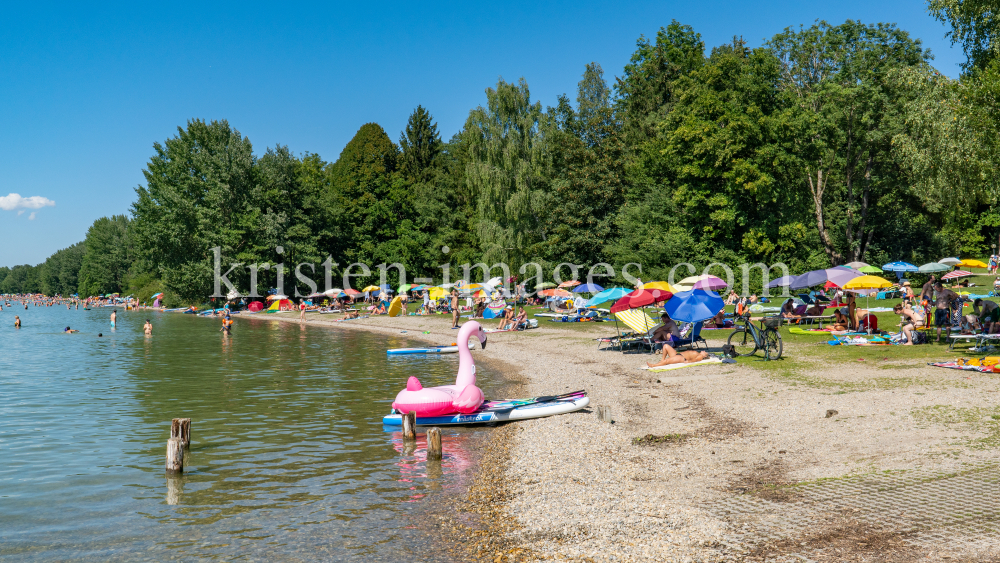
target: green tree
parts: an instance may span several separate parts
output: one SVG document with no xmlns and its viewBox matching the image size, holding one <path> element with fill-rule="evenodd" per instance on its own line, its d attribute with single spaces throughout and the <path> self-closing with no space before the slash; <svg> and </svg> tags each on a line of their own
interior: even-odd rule
<svg viewBox="0 0 1000 563">
<path fill-rule="evenodd" d="M 147 185 L 136 188 L 138 199 L 133 205 L 135 241 L 142 260 L 158 273 L 166 288 L 183 300 L 199 300 L 213 292 L 214 247 L 221 247 L 222 264 L 227 266 L 254 244 L 260 231 L 261 211 L 261 191 L 254 181 L 253 167 L 255 160 L 250 141 L 224 121 L 190 120 L 185 128 L 178 128 L 178 134 L 163 144 L 154 144 L 155 153 L 144 171 Z"/>
<path fill-rule="evenodd" d="M 37 267 L 26 264 L 24 265 L 18 265 L 11 268 L 0 286 L 0 293 L 13 294 L 36 293 L 41 292 L 41 285 L 38 278 Z"/>
<path fill-rule="evenodd" d="M 85 244 L 81 242 L 67 248 L 59 250 L 47 259 L 39 268 L 39 275 L 42 291 L 47 295 L 54 295 L 58 294 L 66 296 L 76 293 L 78 289 L 78 275 L 82 265 L 82 261 L 85 250 Z"/>
<path fill-rule="evenodd" d="M 401 150 L 400 159 L 400 169 L 410 180 L 424 179 L 441 149 L 441 141 L 436 124 L 432 122 L 432 117 L 426 109 L 419 105 L 409 117 L 405 130 L 401 133 L 399 145 Z"/>
<path fill-rule="evenodd" d="M 398 225 L 412 213 L 408 186 L 398 172 L 399 149 L 377 123 L 368 123 L 363 125 L 341 153 L 337 161 L 328 167 L 332 193 L 331 204 L 341 209 L 344 221 L 342 232 L 349 242 L 344 251 L 345 261 L 372 263 L 383 259 L 396 262 L 391 242 L 396 240 Z"/>
<path fill-rule="evenodd" d="M 985 69 L 1000 53 L 1000 7 L 995 0 L 927 0 L 928 11 L 938 20 L 952 27 L 948 34 L 953 44 L 961 44 L 968 60 L 962 65 L 967 73 Z"/>
<path fill-rule="evenodd" d="M 128 287 L 128 282 L 135 258 L 132 229 L 132 223 L 124 214 L 110 217 L 103 217 L 95 221 L 89 229 L 84 243 L 85 249 L 81 262 L 78 278 L 78 290 L 81 296 L 93 296 L 125 291 Z"/>
<path fill-rule="evenodd" d="M 701 66 L 704 62 L 704 44 L 700 35 L 691 28 L 674 20 L 665 28 L 660 28 L 653 43 L 643 36 L 638 39 L 636 49 L 623 71 L 623 76 L 617 80 L 617 104 L 620 117 L 624 125 L 629 145 L 634 146 L 655 135 L 655 125 L 664 112 L 668 111 L 675 98 L 674 83 L 681 77 Z"/>
<path fill-rule="evenodd" d="M 480 106 L 470 112 L 463 135 L 470 156 L 466 171 L 468 184 L 477 193 L 478 231 L 484 261 L 491 262 L 505 260 L 513 264 L 536 252 L 536 245 L 546 240 L 544 217 L 549 208 L 546 173 L 549 167 L 540 128 L 542 113 L 540 102 L 531 102 L 528 85 L 523 78 L 516 84 L 500 80 L 495 88 L 486 89 L 487 107 Z"/>
<path fill-rule="evenodd" d="M 897 68 L 923 66 L 931 56 L 921 48 L 921 43 L 891 24 L 865 24 L 849 20 L 837 27 L 823 22 L 796 31 L 789 27 L 767 43 L 781 63 L 781 94 L 787 107 L 781 134 L 794 142 L 792 150 L 799 162 L 800 183 L 812 199 L 817 229 L 825 252 L 833 263 L 862 260 L 876 230 L 868 215 L 882 197 L 892 197 L 900 177 L 889 154 L 899 100 L 896 91 L 887 86 L 888 77 Z"/>
</svg>

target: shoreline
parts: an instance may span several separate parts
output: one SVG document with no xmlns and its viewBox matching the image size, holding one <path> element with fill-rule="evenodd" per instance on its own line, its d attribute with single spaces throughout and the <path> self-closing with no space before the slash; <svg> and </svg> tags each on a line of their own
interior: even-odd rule
<svg viewBox="0 0 1000 563">
<path fill-rule="evenodd" d="M 598 351 L 594 337 L 615 330 L 606 323 L 569 327 L 541 322 L 540 328 L 524 332 L 491 334 L 487 350 L 476 350 L 477 362 L 486 361 L 528 397 L 582 388 L 589 392 L 591 407 L 568 415 L 530 420 L 501 426 L 491 435 L 467 497 L 458 507 L 478 514 L 482 526 L 458 522 L 473 550 L 469 555 L 479 560 L 710 561 L 762 560 L 769 553 L 823 553 L 840 538 L 857 537 L 898 539 L 902 558 L 993 555 L 997 548 L 966 541 L 928 548 L 906 524 L 920 508 L 902 497 L 898 515 L 881 517 L 864 495 L 853 498 L 854 513 L 811 502 L 802 491 L 886 475 L 929 475 L 941 479 L 997 462 L 992 441 L 983 449 L 983 428 L 944 422 L 934 413 L 946 408 L 994 408 L 1000 380 L 985 374 L 930 368 L 873 348 L 850 350 L 851 364 L 810 357 L 826 351 L 825 344 L 786 343 L 787 361 L 765 363 L 749 359 L 734 365 L 706 365 L 656 373 L 638 369 L 651 355 Z M 439 344 L 454 340 L 448 316 L 375 317 L 343 323 L 318 320 L 313 314 L 304 324 L 361 330 Z M 870 557 L 879 542 L 845 542 L 853 554 Z M 717 351 L 730 331 L 705 334 L 712 351 Z M 803 514 L 795 524 L 778 522 L 775 517 L 793 508 Z M 593 413 L 596 406 L 610 407 L 614 424 L 602 423 Z M 272 321 L 299 322 L 296 312 L 263 317 Z M 969 445 L 956 447 L 956 435 Z"/>
</svg>

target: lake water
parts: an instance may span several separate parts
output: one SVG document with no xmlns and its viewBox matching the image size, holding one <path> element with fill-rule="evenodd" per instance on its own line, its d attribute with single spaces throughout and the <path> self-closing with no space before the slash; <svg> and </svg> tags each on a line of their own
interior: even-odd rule
<svg viewBox="0 0 1000 563">
<path fill-rule="evenodd" d="M 400 434 L 384 430 L 380 420 L 408 376 L 417 374 L 425 385 L 453 384 L 458 357 L 386 358 L 385 349 L 409 344 L 402 333 L 398 338 L 255 319 L 237 321 L 230 339 L 219 334 L 220 321 L 173 313 L 119 312 L 117 329 L 109 327 L 109 309 L 73 310 L 29 306 L 0 311 L 0 559 L 6 561 L 265 560 L 448 561 L 444 551 L 424 525 L 446 497 L 464 491 L 487 430 L 444 429 L 445 461 L 428 465 L 421 442 L 413 453 L 404 451 Z M 192 443 L 183 477 L 166 477 L 163 456 L 173 417 L 192 417 Z M 490 390 L 490 371 L 478 370 L 481 386 Z M 141 334 L 146 317 L 154 323 L 153 337 Z M 13 328 L 13 315 L 20 315 L 25 326 Z M 66 325 L 82 331 L 77 334 L 62 334 Z"/>
</svg>

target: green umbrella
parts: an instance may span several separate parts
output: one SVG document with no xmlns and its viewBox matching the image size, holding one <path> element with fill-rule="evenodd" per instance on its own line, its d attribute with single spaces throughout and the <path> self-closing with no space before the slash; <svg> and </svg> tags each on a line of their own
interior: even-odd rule
<svg viewBox="0 0 1000 563">
<path fill-rule="evenodd" d="M 400 286 L 397 293 L 404 293 L 410 290 L 411 287 L 414 287 L 410 284 L 405 284 Z"/>
<path fill-rule="evenodd" d="M 951 270 L 951 266 L 937 262 L 933 262 L 931 263 L 925 264 L 919 267 L 918 271 L 922 273 L 933 273 L 947 271 Z"/>
<path fill-rule="evenodd" d="M 882 270 L 875 266 L 868 265 L 858 269 L 860 272 L 868 274 L 874 274 L 882 272 Z"/>
<path fill-rule="evenodd" d="M 557 285 L 551 282 L 544 282 L 536 285 L 536 290 L 540 289 L 553 288 Z"/>
</svg>

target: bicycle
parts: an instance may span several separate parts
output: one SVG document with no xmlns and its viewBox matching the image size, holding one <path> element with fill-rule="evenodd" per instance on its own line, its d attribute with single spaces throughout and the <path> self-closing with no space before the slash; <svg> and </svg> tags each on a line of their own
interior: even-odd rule
<svg viewBox="0 0 1000 563">
<path fill-rule="evenodd" d="M 764 351 L 765 360 L 778 360 L 781 356 L 783 347 L 781 335 L 778 329 L 781 323 L 781 318 L 766 318 L 761 320 L 759 328 L 752 324 L 749 312 L 744 315 L 736 318 L 735 323 L 744 322 L 743 326 L 737 324 L 734 332 L 729 335 L 727 343 L 737 355 L 752 356 L 760 349 Z"/>
</svg>

